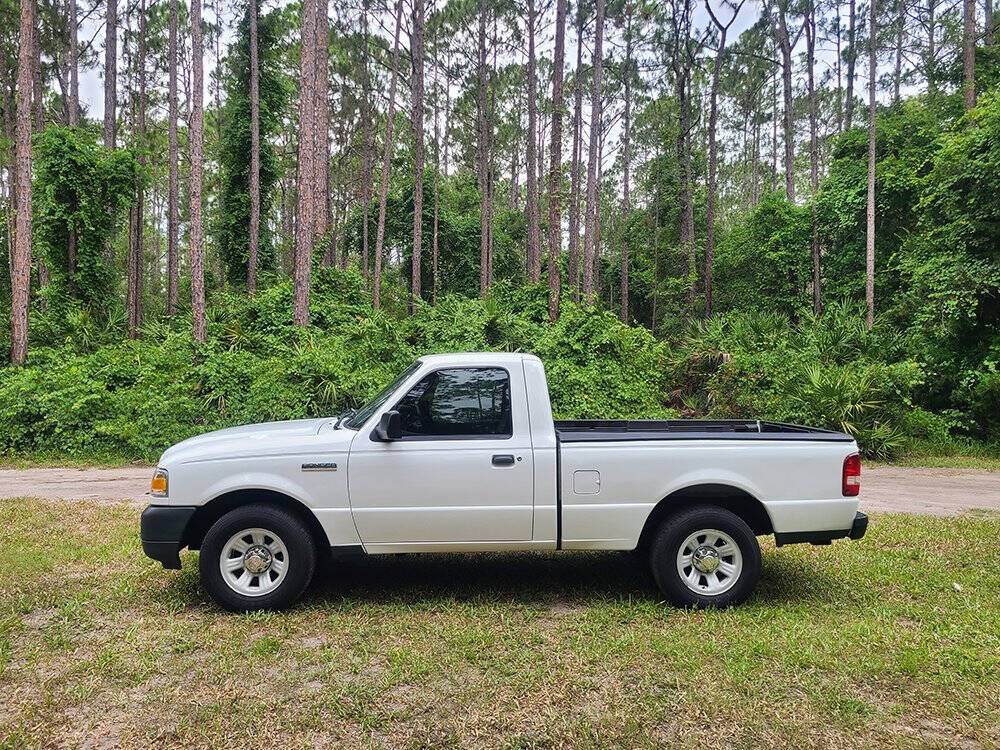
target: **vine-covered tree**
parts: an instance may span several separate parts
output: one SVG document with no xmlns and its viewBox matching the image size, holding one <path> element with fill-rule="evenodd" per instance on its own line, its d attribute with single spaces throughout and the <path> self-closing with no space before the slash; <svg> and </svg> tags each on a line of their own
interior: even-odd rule
<svg viewBox="0 0 1000 750">
<path fill-rule="evenodd" d="M 192 67 L 190 128 L 190 207 L 189 260 L 191 279 L 191 295 L 193 335 L 196 342 L 205 342 L 207 337 L 205 298 L 202 197 L 204 142 L 203 84 L 203 54 L 201 8 L 201 0 L 191 0 L 191 45 Z"/>
<path fill-rule="evenodd" d="M 218 229 L 218 243 L 229 281 L 256 285 L 257 273 L 277 270 L 277 254 L 268 222 L 260 223 L 260 216 L 270 216 L 278 172 L 274 141 L 281 124 L 281 116 L 285 103 L 284 87 L 280 76 L 279 37 L 280 10 L 253 19 L 256 2 L 250 1 L 237 27 L 237 40 L 230 51 L 225 80 L 226 97 L 221 148 L 222 189 Z M 257 52 L 254 56 L 251 39 L 257 37 Z M 253 173 L 256 166 L 256 181 Z"/>
</svg>

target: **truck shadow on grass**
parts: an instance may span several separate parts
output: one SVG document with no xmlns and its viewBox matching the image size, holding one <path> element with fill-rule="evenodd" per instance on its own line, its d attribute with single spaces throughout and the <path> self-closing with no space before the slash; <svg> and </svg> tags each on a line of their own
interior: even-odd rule
<svg viewBox="0 0 1000 750">
<path fill-rule="evenodd" d="M 566 552 L 558 553 L 500 553 L 401 555 L 361 557 L 336 560 L 320 567 L 303 601 L 315 607 L 350 602 L 388 604 L 411 604 L 450 601 L 484 603 L 551 604 L 569 600 L 583 603 L 599 600 L 628 600 L 657 603 L 665 599 L 653 581 L 644 556 L 627 552 Z M 851 598 L 851 585 L 831 575 L 821 560 L 764 554 L 760 583 L 749 602 L 760 604 L 818 604 Z"/>
</svg>

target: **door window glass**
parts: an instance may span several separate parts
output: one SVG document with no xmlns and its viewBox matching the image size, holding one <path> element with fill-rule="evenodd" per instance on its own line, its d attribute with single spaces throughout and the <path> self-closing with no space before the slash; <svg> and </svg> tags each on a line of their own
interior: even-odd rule
<svg viewBox="0 0 1000 750">
<path fill-rule="evenodd" d="M 450 368 L 436 371 L 423 378 L 401 399 L 396 408 L 401 414 L 403 438 L 462 437 L 510 437 L 512 433 L 509 374 L 502 368 Z"/>
</svg>

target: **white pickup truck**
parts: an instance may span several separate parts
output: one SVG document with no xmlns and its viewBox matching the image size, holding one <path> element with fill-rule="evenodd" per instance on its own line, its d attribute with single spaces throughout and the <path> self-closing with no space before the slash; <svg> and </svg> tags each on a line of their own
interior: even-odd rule
<svg viewBox="0 0 1000 750">
<path fill-rule="evenodd" d="M 857 444 L 849 435 L 801 426 L 755 421 L 553 421 L 544 369 L 539 358 L 524 353 L 427 355 L 417 360 L 359 411 L 337 417 L 262 424 L 220 430 L 183 441 L 164 452 L 152 481 L 153 503 L 141 515 L 141 538 L 145 553 L 169 568 L 180 568 L 179 549 L 200 549 L 199 567 L 204 586 L 223 607 L 238 611 L 280 609 L 293 603 L 306 589 L 319 562 L 345 554 L 535 550 L 641 550 L 648 556 L 656 584 L 678 606 L 727 606 L 744 600 L 756 586 L 762 564 L 756 536 L 774 534 L 778 545 L 863 537 L 868 518 L 857 510 L 861 471 Z"/>
</svg>

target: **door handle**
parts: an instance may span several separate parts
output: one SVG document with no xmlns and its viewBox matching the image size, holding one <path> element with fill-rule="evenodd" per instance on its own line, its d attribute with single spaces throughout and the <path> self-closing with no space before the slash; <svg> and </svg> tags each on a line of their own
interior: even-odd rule
<svg viewBox="0 0 1000 750">
<path fill-rule="evenodd" d="M 492 456 L 492 464 L 495 466 L 512 466 L 515 462 L 514 456 L 510 454 L 498 454 Z"/>
</svg>

